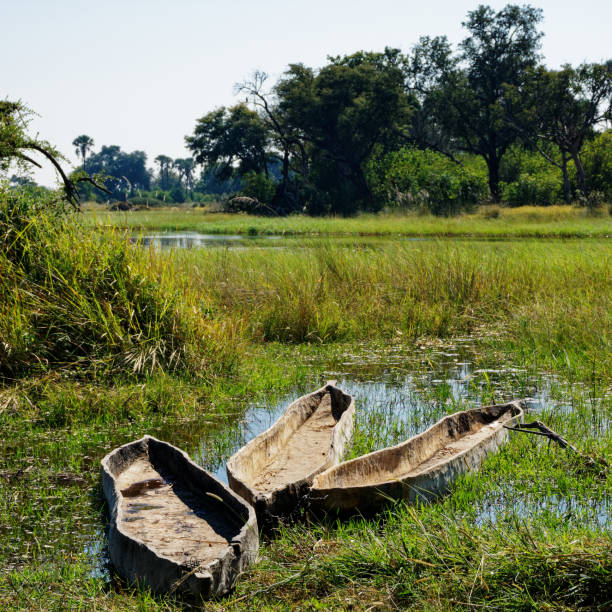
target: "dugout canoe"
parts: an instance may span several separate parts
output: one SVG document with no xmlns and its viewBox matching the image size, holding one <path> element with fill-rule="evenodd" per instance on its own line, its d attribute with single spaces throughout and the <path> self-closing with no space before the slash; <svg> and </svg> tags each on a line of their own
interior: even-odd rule
<svg viewBox="0 0 612 612">
<path fill-rule="evenodd" d="M 452 482 L 462 473 L 478 469 L 488 454 L 498 448 L 508 436 L 508 430 L 503 427 L 523 417 L 523 411 L 520 402 L 515 401 L 505 404 L 495 405 L 459 412 L 445 417 L 425 431 L 400 444 L 367 454 L 329 469 L 314 478 L 310 494 L 310 506 L 314 510 L 369 514 L 376 511 L 387 502 L 403 499 L 409 502 L 428 501 L 447 493 Z"/>
<path fill-rule="evenodd" d="M 144 584 L 157 593 L 180 590 L 205 597 L 224 594 L 231 589 L 238 574 L 257 557 L 259 540 L 256 518 L 253 508 L 213 476 L 190 460 L 187 454 L 171 445 L 149 435 L 111 451 L 101 462 L 101 480 L 110 511 L 108 543 L 111 560 L 120 576 L 132 583 Z"/>
<path fill-rule="evenodd" d="M 282 518 L 290 518 L 299 507 L 309 488 L 315 475 L 339 462 L 352 436 L 355 406 L 353 398 L 329 382 L 321 389 L 295 400 L 273 426 L 252 440 L 231 457 L 226 466 L 229 485 L 237 493 L 254 506 L 260 526 L 269 528 Z"/>
</svg>

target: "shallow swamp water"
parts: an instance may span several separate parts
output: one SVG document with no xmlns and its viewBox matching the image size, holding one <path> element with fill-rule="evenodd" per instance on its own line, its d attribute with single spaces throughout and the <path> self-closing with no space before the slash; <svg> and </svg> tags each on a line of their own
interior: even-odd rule
<svg viewBox="0 0 612 612">
<path fill-rule="evenodd" d="M 166 417 L 137 435 L 149 433 L 183 448 L 196 461 L 226 483 L 225 462 L 241 446 L 270 426 L 293 400 L 332 379 L 356 399 L 355 436 L 348 458 L 400 442 L 430 426 L 444 415 L 484 404 L 527 398 L 526 421 L 540 419 L 554 428 L 564 421 L 574 437 L 569 441 L 581 448 L 591 439 L 612 434 L 612 391 L 529 371 L 519 365 L 487 363 L 477 356 L 470 339 L 457 339 L 451 344 L 432 343 L 428 346 L 373 349 L 367 345 L 354 345 L 353 350 L 326 355 L 323 350 L 307 358 L 309 375 L 303 384 L 287 393 L 252 402 L 237 398 L 231 412 L 202 415 L 186 422 Z M 103 528 L 108 518 L 99 485 L 99 459 L 114 447 L 134 438 L 135 426 L 118 424 L 95 426 L 78 447 L 86 454 L 80 473 L 71 470 L 66 450 L 72 431 L 32 434 L 25 449 L 22 441 L 4 441 L 5 451 L 28 458 L 22 474 L 12 478 L 27 479 L 27 491 L 13 490 L 10 476 L 0 482 L 8 495 L 14 495 L 14 503 L 32 505 L 37 523 L 0 528 L 0 545 L 8 562 L 1 571 L 9 571 L 36 560 L 40 563 L 58 556 L 83 560 L 91 568 L 90 576 L 111 580 Z M 523 434 L 513 434 L 500 454 L 489 459 L 480 473 L 471 476 L 466 489 L 475 501 L 465 504 L 458 499 L 453 512 L 472 525 L 485 525 L 546 516 L 546 520 L 604 532 L 612 529 L 612 499 L 609 486 L 574 492 L 558 482 L 537 482 L 538 477 L 517 479 L 511 468 L 519 441 L 528 452 L 546 444 L 555 461 L 567 462 L 567 451 L 540 438 L 525 440 Z M 61 474 L 54 473 L 54 464 L 67 466 Z M 453 495 L 445 503 L 453 506 Z M 46 476 L 36 475 L 40 467 Z"/>
<path fill-rule="evenodd" d="M 258 247 L 267 249 L 290 248 L 330 243 L 330 237 L 313 235 L 299 236 L 284 235 L 236 234 L 206 234 L 195 231 L 161 231 L 153 233 L 137 233 L 132 235 L 132 242 L 158 250 L 213 248 L 225 248 L 233 250 Z M 349 236 L 334 236 L 332 240 L 334 245 L 338 245 L 371 247 L 391 242 L 421 242 L 435 239 L 419 237 Z"/>
</svg>

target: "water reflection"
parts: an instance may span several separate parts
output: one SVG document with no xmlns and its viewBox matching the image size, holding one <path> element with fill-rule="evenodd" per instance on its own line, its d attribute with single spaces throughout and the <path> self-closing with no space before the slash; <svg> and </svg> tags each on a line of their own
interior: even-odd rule
<svg viewBox="0 0 612 612">
<path fill-rule="evenodd" d="M 406 355 L 386 355 L 385 360 L 375 364 L 371 358 L 364 368 L 363 356 L 347 355 L 336 363 L 337 369 L 327 371 L 315 385 L 324 383 L 326 379 L 336 379 L 339 386 L 354 397 L 356 402 L 354 442 L 348 453 L 348 458 L 396 444 L 426 429 L 447 414 L 489 403 L 497 403 L 522 398 L 526 399 L 527 413 L 546 420 L 560 414 L 567 418 L 575 418 L 575 394 L 583 392 L 579 387 L 570 389 L 553 376 L 531 376 L 522 368 L 495 369 L 475 367 L 462 350 L 456 352 L 438 353 L 438 361 L 427 360 L 428 367 L 424 369 L 406 362 Z M 537 513 L 546 512 L 558 517 L 602 527 L 610 524 L 610 499 L 589 502 L 553 495 L 534 497 L 513 485 L 509 474 L 509 480 L 500 488 L 483 496 L 471 517 L 475 522 L 498 521 L 517 513 L 526 519 Z M 313 386 L 307 389 L 296 389 L 280 400 L 262 401 L 249 406 L 241 419 L 224 432 L 221 443 L 218 437 L 207 435 L 202 439 L 196 452 L 196 461 L 227 483 L 225 467 L 227 459 L 244 444 L 270 427 L 294 400 L 302 394 L 314 390 Z M 612 424 L 605 411 L 593 409 L 593 418 L 584 422 L 589 435 L 608 432 Z M 603 398 L 590 398 L 598 404 Z"/>
<path fill-rule="evenodd" d="M 599 434 L 610 435 L 611 422 L 609 389 L 598 392 L 553 376 L 534 374 L 520 367 L 494 368 L 479 362 L 471 346 L 471 340 L 458 340 L 452 349 L 423 350 L 419 346 L 377 349 L 364 345 L 353 351 L 328 359 L 324 370 L 319 357 L 313 358 L 311 368 L 318 376 L 281 397 L 274 397 L 249 404 L 245 412 L 236 404 L 232 413 L 212 417 L 203 412 L 199 420 L 186 422 L 170 419 L 152 433 L 185 449 L 195 461 L 227 483 L 225 463 L 233 453 L 254 437 L 271 426 L 294 400 L 330 379 L 335 379 L 341 388 L 355 397 L 356 406 L 354 443 L 348 455 L 355 456 L 396 443 L 424 430 L 446 414 L 492 402 L 502 402 L 511 399 L 528 398 L 528 415 L 547 421 L 557 417 L 574 420 L 573 432 L 584 431 L 584 439 L 591 439 Z M 472 525 L 531 519 L 543 515 L 566 526 L 604 530 L 612 527 L 610 497 L 581 496 L 552 482 L 545 486 L 517 481 L 515 474 L 506 473 L 495 483 L 487 482 L 482 491 L 469 493 L 474 499 L 465 518 Z M 110 580 L 107 551 L 98 512 L 101 502 L 95 501 L 96 511 L 79 522 L 77 538 L 71 545 L 84 551 L 92 565 L 92 575 Z M 105 432 L 96 442 L 101 448 L 87 450 L 89 455 L 96 456 L 109 447 L 109 436 Z"/>
<path fill-rule="evenodd" d="M 145 246 L 161 250 L 224 247 L 232 249 L 238 249 L 255 246 L 269 248 L 277 248 L 281 246 L 290 246 L 295 247 L 325 243 L 332 243 L 336 246 L 367 247 L 374 247 L 391 242 L 420 242 L 430 240 L 430 238 L 416 237 L 351 236 L 284 235 L 250 234 L 239 235 L 221 234 L 205 234 L 194 231 L 173 232 L 163 231 L 152 234 L 137 234 L 132 237 L 132 242 L 139 243 Z"/>
<path fill-rule="evenodd" d="M 138 242 L 144 246 L 149 246 L 158 249 L 166 249 L 177 248 L 181 249 L 202 248 L 206 248 L 222 246 L 228 247 L 246 246 L 250 244 L 255 240 L 275 240 L 280 238 L 280 236 L 248 236 L 238 235 L 204 234 L 193 231 L 186 231 L 184 232 L 161 232 L 156 234 L 136 236 L 132 238 L 132 242 Z"/>
</svg>

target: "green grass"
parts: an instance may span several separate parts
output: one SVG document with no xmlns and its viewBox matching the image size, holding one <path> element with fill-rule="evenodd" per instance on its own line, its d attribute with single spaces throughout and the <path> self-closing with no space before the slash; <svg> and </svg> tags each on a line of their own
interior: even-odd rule
<svg viewBox="0 0 612 612">
<path fill-rule="evenodd" d="M 23 381 L 19 385 L 7 386 L 0 393 L 0 555 L 0 604 L 7 609 L 65 610 L 82 607 L 104 609 L 165 608 L 145 590 L 136 591 L 116 581 L 109 585 L 103 572 L 107 562 L 100 544 L 103 527 L 108 519 L 99 483 L 99 461 L 110 449 L 148 433 L 172 442 L 194 454 L 204 445 L 212 457 L 228 448 L 235 434 L 234 425 L 245 408 L 247 399 L 266 398 L 303 381 L 304 370 L 299 364 L 282 357 L 284 349 L 280 347 L 273 352 L 261 351 L 244 362 L 233 380 L 222 380 L 210 386 L 162 372 L 138 382 L 93 383 L 84 381 L 67 381 L 57 375 Z"/>
<path fill-rule="evenodd" d="M 315 522 L 285 527 L 271 540 L 262 542 L 260 561 L 248 571 L 230 597 L 210 604 L 211 609 L 347 609 L 365 610 L 371 608 L 465 609 L 484 606 L 518 609 L 545 607 L 552 609 L 604 609 L 610 591 L 612 563 L 609 532 L 612 484 L 559 447 L 516 433 L 502 451 L 490 457 L 480 472 L 460 478 L 450 496 L 437 503 L 411 508 L 399 504 L 374 519 Z M 290 386 L 310 388 L 317 382 L 306 375 L 311 368 L 318 374 L 341 360 L 360 356 L 353 342 L 328 352 L 323 347 L 270 345 L 251 354 L 236 382 L 207 389 L 161 374 L 143 384 L 118 385 L 111 389 L 93 384 L 44 380 L 5 390 L 0 398 L 3 441 L 0 475 L 0 602 L 8 609 L 183 609 L 190 603 L 133 589 L 99 571 L 105 567 L 104 550 L 97 548 L 106 519 L 99 484 L 99 458 L 112 447 L 148 432 L 171 441 L 195 455 L 204 442 L 210 453 L 229 453 L 233 424 L 245 407 L 245 398 L 260 399 Z M 612 405 L 604 387 L 552 384 L 550 406 L 539 417 L 587 453 L 612 458 Z M 417 360 L 401 367 L 412 376 L 428 375 L 417 389 L 426 412 L 422 426 L 453 409 L 445 384 L 432 385 L 431 379 L 442 376 L 434 351 L 428 351 Z M 371 412 L 371 420 L 360 414 L 354 447 L 364 453 L 403 434 L 401 428 L 393 432 L 393 400 Z M 377 370 L 356 363 L 346 377 L 368 380 Z M 490 389 L 474 385 L 473 403 L 489 400 Z M 376 358 L 383 372 L 391 354 L 381 347 Z M 526 380 L 538 382 L 537 372 L 525 372 Z M 557 408 L 558 402 L 571 407 L 570 413 Z M 512 381 L 507 381 L 504 393 L 512 389 Z"/>
<path fill-rule="evenodd" d="M 169 231 L 192 230 L 207 234 L 278 235 L 329 235 L 424 236 L 543 237 L 577 237 L 610 236 L 612 232 L 612 216 L 603 208 L 597 216 L 590 215 L 586 209 L 568 206 L 535 207 L 527 206 L 517 208 L 483 207 L 479 212 L 450 218 L 404 214 L 361 215 L 351 218 L 328 217 L 316 218 L 299 215 L 282 218 L 272 218 L 235 214 L 209 213 L 202 209 L 178 208 L 128 212 L 110 212 L 103 210 L 88 211 L 84 215 L 85 222 L 91 226 L 115 227 L 146 231 Z"/>
<path fill-rule="evenodd" d="M 0 376 L 15 378 L 28 374 L 38 374 L 61 368 L 81 377 L 123 373 L 140 375 L 158 370 L 180 370 L 212 376 L 231 370 L 236 349 L 236 336 L 228 321 L 219 327 L 198 311 L 199 300 L 183 292 L 178 293 L 167 262 L 151 256 L 114 231 L 95 232 L 81 227 L 52 201 L 40 203 L 31 195 L 0 191 Z"/>
<path fill-rule="evenodd" d="M 301 609 L 410 609 L 447 610 L 481 608 L 521 610 L 538 609 L 608 609 L 612 587 L 612 540 L 610 536 L 612 484 L 599 469 L 593 469 L 566 450 L 533 437 L 514 434 L 500 452 L 489 457 L 479 473 L 465 475 L 457 481 L 450 496 L 439 502 L 413 507 L 397 504 L 373 519 L 330 520 L 284 527 L 264 548 L 261 562 L 252 568 L 232 596 L 217 609 L 240 609 L 246 600 L 255 609 L 277 609 L 294 605 Z M 551 405 L 538 416 L 561 434 L 578 442 L 591 455 L 610 457 L 612 449 L 612 405 L 608 399 L 589 397 L 578 385 L 569 390 L 555 385 L 551 390 Z M 356 444 L 362 452 L 377 446 L 375 436 L 358 428 Z M 384 405 L 374 409 L 373 416 L 392 423 Z M 558 409 L 552 397 L 571 403 L 570 413 Z M 378 429 L 387 443 L 394 442 L 394 433 Z M 445 406 L 449 412 L 458 407 Z"/>
<path fill-rule="evenodd" d="M 333 242 L 302 244 L 302 248 L 229 250 L 205 249 L 176 253 L 173 259 L 177 278 L 183 279 L 191 293 L 206 295 L 209 315 L 212 319 L 227 317 L 241 322 L 251 341 L 322 342 L 384 338 L 413 342 L 422 337 L 446 337 L 472 333 L 493 349 L 503 344 L 504 350 L 555 368 L 574 367 L 608 378 L 612 375 L 612 297 L 611 252 L 607 241 L 540 241 L 498 242 L 437 240 L 425 242 L 393 242 L 374 248 L 335 246 Z"/>
<path fill-rule="evenodd" d="M 8 609 L 185 610 L 196 602 L 159 596 L 126 585 L 108 570 L 102 532 L 107 518 L 99 483 L 99 460 L 113 447 L 149 433 L 176 444 L 215 470 L 241 438 L 241 420 L 248 405 L 312 389 L 329 376 L 361 388 L 368 382 L 386 383 L 381 402 L 362 397 L 351 454 L 356 455 L 404 439 L 446 413 L 477 404 L 546 391 L 541 419 L 585 452 L 612 460 L 611 335 L 612 300 L 610 248 L 607 239 L 485 241 L 481 240 L 365 241 L 355 235 L 344 240 L 296 241 L 282 249 L 207 250 L 165 253 L 130 246 L 117 231 L 102 232 L 34 216 L 23 225 L 4 222 L 0 304 L 0 351 L 5 350 L 0 391 L 0 605 Z M 444 501 L 416 507 L 393 506 L 375 519 L 311 521 L 282 528 L 275 538 L 262 541 L 260 558 L 228 598 L 207 604 L 210 609 L 557 609 L 608 609 L 612 590 L 610 524 L 612 482 L 562 449 L 533 436 L 516 435 L 476 473 L 462 477 Z M 430 226 L 430 233 L 597 235 L 611 231 L 609 218 L 588 218 L 574 208 L 505 211 L 491 220 L 483 214 L 450 220 L 415 217 L 360 217 L 353 219 L 259 219 L 192 212 L 183 221 L 211 219 L 214 231 L 246 233 L 257 222 L 257 232 L 398 234 Z M 463 359 L 473 364 L 465 399 L 453 395 L 453 364 Z M 179 368 L 159 346 L 160 341 L 188 348 Z M 144 368 L 134 370 L 134 355 L 154 355 Z M 6 360 L 7 345 L 21 361 Z"/>
</svg>

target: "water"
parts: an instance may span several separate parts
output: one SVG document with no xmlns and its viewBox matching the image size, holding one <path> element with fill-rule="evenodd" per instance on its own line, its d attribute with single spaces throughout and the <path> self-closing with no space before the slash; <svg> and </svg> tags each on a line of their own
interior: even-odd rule
<svg viewBox="0 0 612 612">
<path fill-rule="evenodd" d="M 157 249 L 166 249 L 179 248 L 181 249 L 223 247 L 243 247 L 253 243 L 256 240 L 277 240 L 281 236 L 255 236 L 204 234 L 193 231 L 186 231 L 182 232 L 161 232 L 154 234 L 139 236 L 135 236 L 133 240 L 138 241 L 144 246 L 151 246 Z"/>
<path fill-rule="evenodd" d="M 584 419 L 585 435 L 609 434 L 612 425 L 608 413 L 598 409 L 605 397 L 584 396 L 585 390 L 579 385 L 570 385 L 553 376 L 529 375 L 525 369 L 516 366 L 499 369 L 478 367 L 465 356 L 470 347 L 460 346 L 454 351 L 439 351 L 426 359 L 426 365 L 408 361 L 410 356 L 402 352 L 364 355 L 344 355 L 309 388 L 295 389 L 279 400 L 265 401 L 251 404 L 240 419 L 232 423 L 222 444 L 212 436 L 202 437 L 195 454 L 195 460 L 227 484 L 225 464 L 229 457 L 250 440 L 270 427 L 295 399 L 331 379 L 336 379 L 338 386 L 355 398 L 356 405 L 354 442 L 345 458 L 350 458 L 399 443 L 423 431 L 447 414 L 489 403 L 501 403 L 514 399 L 525 399 L 527 421 L 538 419 L 550 422 L 555 417 L 576 418 L 576 402 L 591 403 L 591 417 Z M 503 481 L 488 489 L 473 508 L 469 518 L 477 524 L 504 521 L 510 516 L 520 516 L 525 520 L 544 512 L 560 521 L 600 528 L 612 526 L 610 511 L 611 499 L 586 500 L 553 492 L 543 495 L 527 490 L 524 483 L 515 482 L 513 474 L 506 474 Z M 553 446 L 562 455 L 566 450 Z M 538 439 L 540 444 L 548 444 L 546 440 Z"/>
<path fill-rule="evenodd" d="M 526 420 L 540 419 L 552 426 L 562 420 L 572 420 L 572 442 L 582 449 L 585 440 L 611 434 L 610 389 L 599 389 L 571 383 L 557 377 L 534 373 L 511 364 L 497 365 L 482 362 L 467 339 L 456 341 L 453 346 L 374 348 L 367 344 L 356 346 L 353 352 L 312 357 L 308 368 L 315 373 L 306 383 L 286 394 L 250 403 L 244 411 L 238 400 L 232 412 L 220 418 L 204 413 L 191 422 L 170 418 L 152 433 L 185 449 L 195 461 L 227 483 L 225 465 L 230 456 L 251 439 L 271 426 L 294 400 L 333 379 L 345 391 L 354 396 L 356 403 L 354 443 L 347 456 L 356 456 L 400 442 L 426 429 L 446 414 L 490 403 L 500 403 L 511 399 L 528 398 Z M 452 495 L 441 502 L 450 513 L 455 504 L 469 524 L 480 525 L 538 521 L 545 515 L 547 524 L 557 522 L 563 526 L 600 531 L 612 528 L 610 489 L 597 489 L 587 483 L 585 491 L 571 491 L 540 472 L 538 477 L 546 482 L 519 480 L 511 469 L 496 471 L 494 483 L 484 467 L 482 473 L 476 475 L 470 487 L 460 489 L 471 501 L 466 505 Z M 66 517 L 60 509 L 46 520 L 46 538 L 51 545 L 55 540 L 66 555 L 80 549 L 89 560 L 92 576 L 111 580 L 103 527 L 106 520 L 99 511 L 104 505 L 97 488 L 91 488 L 91 508 L 80 508 L 78 517 Z M 100 456 L 115 444 L 110 433 L 101 433 L 86 454 L 92 457 Z M 15 566 L 30 554 L 26 550 L 30 537 L 25 533 L 15 545 Z M 551 444 L 548 451 L 560 461 L 566 461 L 568 451 Z M 545 439 L 532 436 L 533 449 L 549 444 Z M 523 434 L 512 434 L 507 450 L 512 450 L 513 440 L 518 441 Z M 69 522 L 72 536 L 68 539 L 65 533 Z"/>
<path fill-rule="evenodd" d="M 132 237 L 132 241 L 161 250 L 176 249 L 209 248 L 222 247 L 232 249 L 240 249 L 248 247 L 276 248 L 316 243 L 327 243 L 331 242 L 335 245 L 370 247 L 387 243 L 391 240 L 403 242 L 420 242 L 430 240 L 429 238 L 419 237 L 396 237 L 364 236 L 307 236 L 255 235 L 205 234 L 194 231 L 175 232 L 171 231 L 163 231 L 152 234 L 136 234 Z"/>
</svg>

